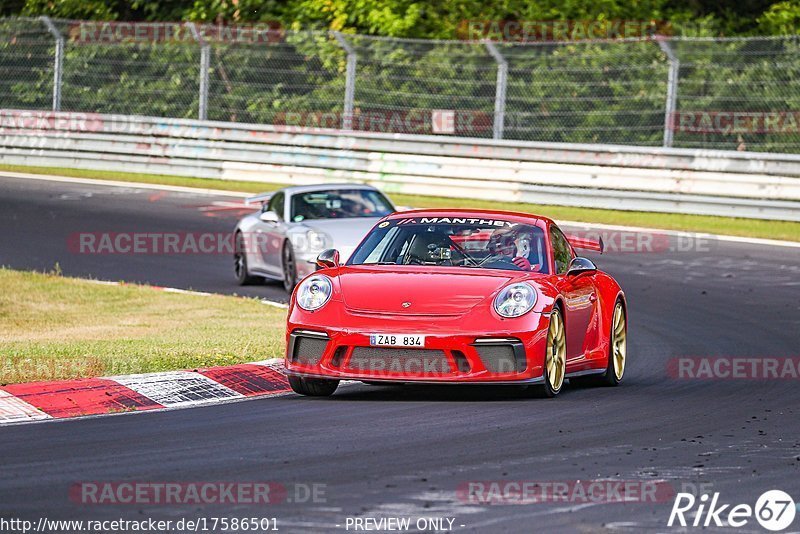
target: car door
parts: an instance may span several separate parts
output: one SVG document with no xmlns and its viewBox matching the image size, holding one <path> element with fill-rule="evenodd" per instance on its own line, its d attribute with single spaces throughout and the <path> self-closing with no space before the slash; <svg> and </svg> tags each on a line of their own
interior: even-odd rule
<svg viewBox="0 0 800 534">
<path fill-rule="evenodd" d="M 577 360 L 584 357 L 585 342 L 590 322 L 593 316 L 597 298 L 593 273 L 585 273 L 575 276 L 567 276 L 569 265 L 575 255 L 567 239 L 557 226 L 551 224 L 549 232 L 553 261 L 553 271 L 558 277 L 557 285 L 565 303 L 565 319 L 567 360 Z"/>
<path fill-rule="evenodd" d="M 257 246 L 259 264 L 257 268 L 265 273 L 277 276 L 282 276 L 282 246 L 286 234 L 285 203 L 286 194 L 282 191 L 278 191 L 270 199 L 263 211 L 272 212 L 277 215 L 277 221 L 268 221 L 260 220 L 256 227 L 256 234 L 255 239 Z"/>
</svg>

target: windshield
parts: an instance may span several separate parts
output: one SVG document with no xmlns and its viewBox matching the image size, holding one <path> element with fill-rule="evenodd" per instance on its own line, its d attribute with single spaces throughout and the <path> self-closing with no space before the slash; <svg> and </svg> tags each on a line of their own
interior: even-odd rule
<svg viewBox="0 0 800 534">
<path fill-rule="evenodd" d="M 382 217 L 395 211 L 392 205 L 379 191 L 359 189 L 341 190 L 318 191 L 296 194 L 292 196 L 291 207 L 291 220 L 295 222 L 316 219 L 369 217 Z"/>
<path fill-rule="evenodd" d="M 540 227 L 493 219 L 463 218 L 435 218 L 397 219 L 382 222 L 370 232 L 365 240 L 352 254 L 348 265 L 373 265 L 377 264 L 408 265 L 453 266 L 472 268 L 499 269 L 548 273 L 544 231 Z"/>
</svg>

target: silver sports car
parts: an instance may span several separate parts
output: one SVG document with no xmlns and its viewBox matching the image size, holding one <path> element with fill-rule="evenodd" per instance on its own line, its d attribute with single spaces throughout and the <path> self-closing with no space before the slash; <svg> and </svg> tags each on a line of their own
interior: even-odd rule
<svg viewBox="0 0 800 534">
<path fill-rule="evenodd" d="M 316 256 L 323 250 L 334 248 L 340 252 L 340 261 L 344 262 L 359 242 L 380 218 L 395 211 L 394 206 L 380 191 L 370 186 L 353 184 L 318 185 L 289 187 L 271 193 L 248 198 L 246 203 L 261 203 L 261 209 L 241 219 L 234 230 L 235 248 L 235 276 L 240 285 L 244 285 L 260 281 L 264 278 L 282 280 L 287 291 L 291 292 L 300 279 L 316 269 Z"/>
</svg>

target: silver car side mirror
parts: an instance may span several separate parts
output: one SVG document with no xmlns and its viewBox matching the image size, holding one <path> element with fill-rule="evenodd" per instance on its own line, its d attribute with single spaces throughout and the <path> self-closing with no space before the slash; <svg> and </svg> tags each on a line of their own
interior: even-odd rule
<svg viewBox="0 0 800 534">
<path fill-rule="evenodd" d="M 590 260 L 586 258 L 582 257 L 576 257 L 571 260 L 567 272 L 567 276 L 576 276 L 583 273 L 596 271 L 597 269 L 596 265 Z"/>
<path fill-rule="evenodd" d="M 278 214 L 273 211 L 264 211 L 259 215 L 259 219 L 264 222 L 276 223 L 280 221 Z"/>
<path fill-rule="evenodd" d="M 317 265 L 321 268 L 334 268 L 339 267 L 340 263 L 340 255 L 337 249 L 328 249 L 321 252 L 318 256 L 316 261 Z"/>
</svg>

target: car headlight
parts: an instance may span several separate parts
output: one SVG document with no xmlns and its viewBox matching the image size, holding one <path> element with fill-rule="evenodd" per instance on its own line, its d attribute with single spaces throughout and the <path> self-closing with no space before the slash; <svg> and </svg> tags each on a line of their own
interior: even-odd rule
<svg viewBox="0 0 800 534">
<path fill-rule="evenodd" d="M 306 233 L 306 237 L 310 251 L 321 251 L 328 248 L 332 248 L 330 244 L 332 241 L 328 235 L 324 232 L 313 230 L 308 230 Z"/>
<path fill-rule="evenodd" d="M 324 275 L 313 275 L 301 283 L 297 290 L 296 302 L 303 309 L 309 311 L 317 310 L 326 304 L 330 298 L 332 293 L 332 284 L 330 279 Z"/>
<path fill-rule="evenodd" d="M 537 294 L 534 288 L 530 284 L 522 282 L 510 285 L 501 290 L 494 300 L 494 309 L 500 316 L 508 318 L 518 317 L 530 311 L 535 305 L 537 298 Z"/>
<path fill-rule="evenodd" d="M 333 239 L 325 232 L 312 229 L 307 229 L 309 230 L 292 232 L 289 235 L 294 251 L 301 255 L 316 254 L 326 249 L 333 248 Z"/>
</svg>

